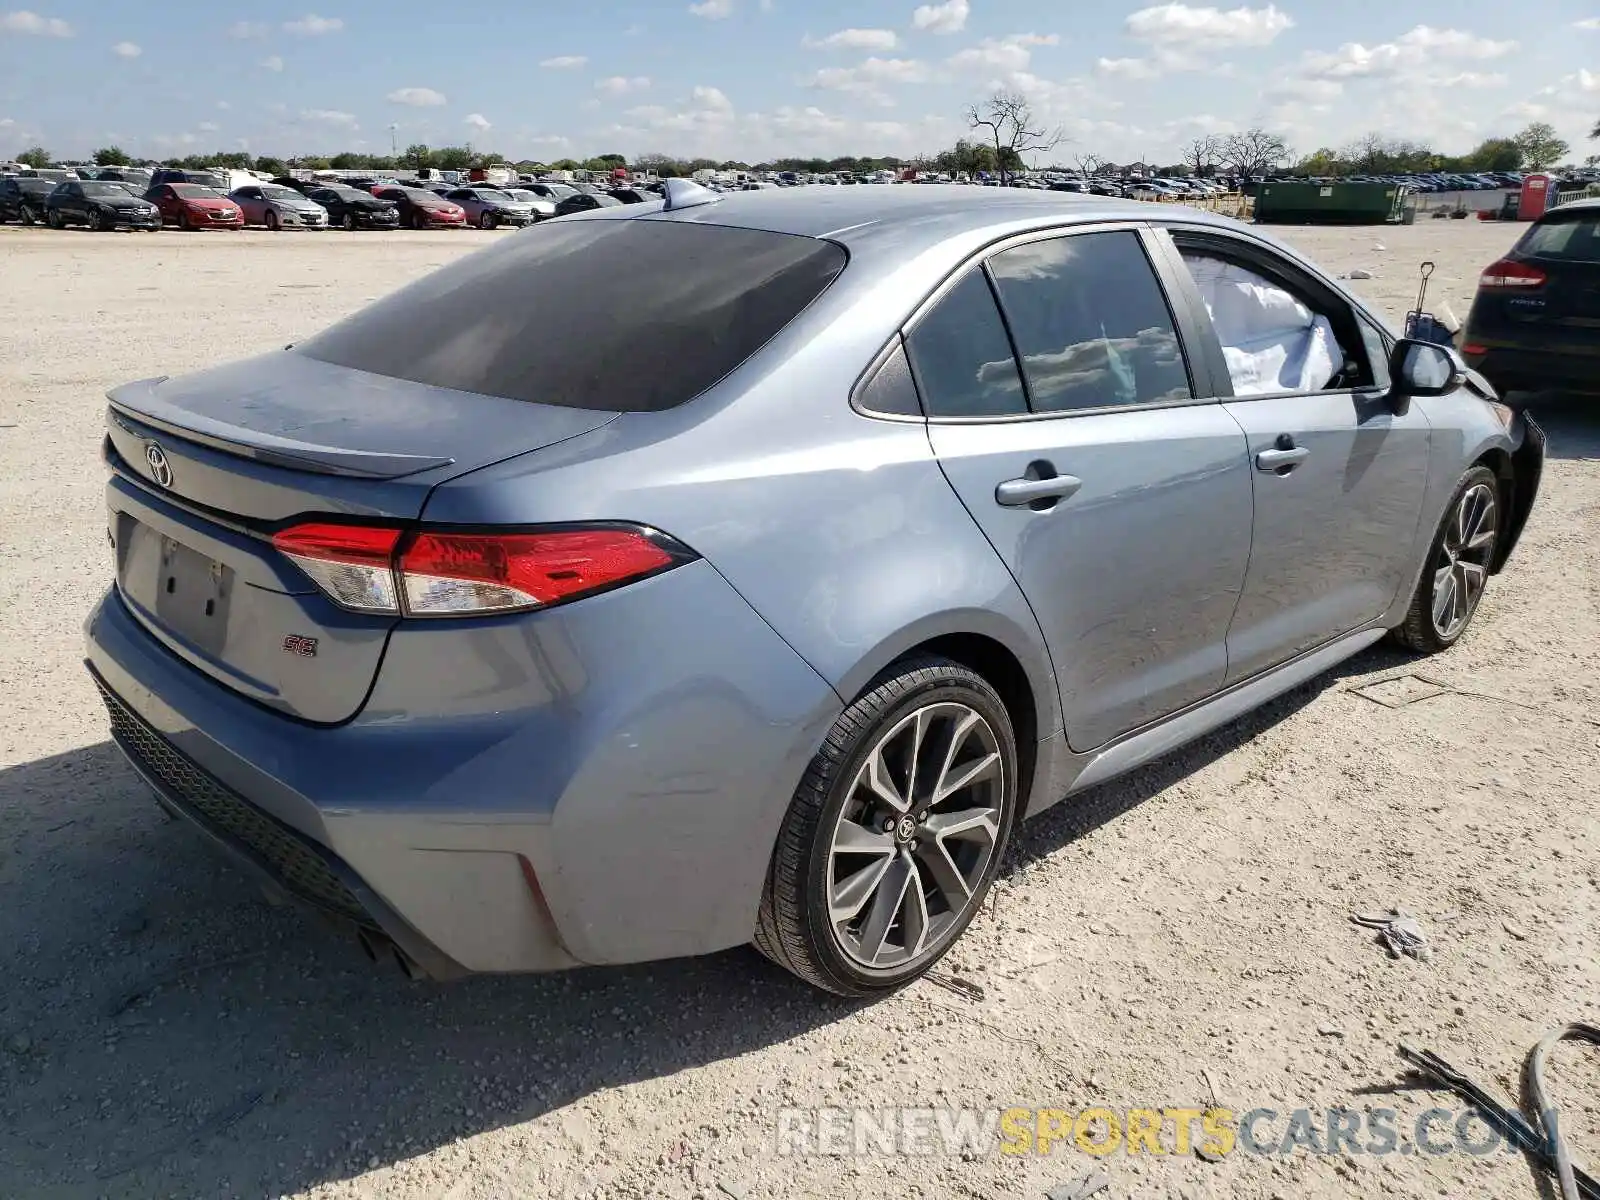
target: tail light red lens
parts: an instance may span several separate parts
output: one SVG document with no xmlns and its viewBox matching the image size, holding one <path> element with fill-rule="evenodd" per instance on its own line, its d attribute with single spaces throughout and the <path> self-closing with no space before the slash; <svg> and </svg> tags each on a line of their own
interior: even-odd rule
<svg viewBox="0 0 1600 1200">
<path fill-rule="evenodd" d="M 276 533 L 273 544 L 300 567 L 331 600 L 351 610 L 420 616 L 470 616 L 544 608 L 638 580 L 693 559 L 693 553 L 663 534 L 639 526 L 601 525 L 500 533 L 461 532 L 426 528 L 409 533 L 393 528 L 308 522 Z"/>
<path fill-rule="evenodd" d="M 1529 264 L 1508 260 L 1501 260 L 1488 267 L 1480 277 L 1479 286 L 1483 289 L 1528 289 L 1542 287 L 1548 278 L 1545 272 Z"/>
</svg>

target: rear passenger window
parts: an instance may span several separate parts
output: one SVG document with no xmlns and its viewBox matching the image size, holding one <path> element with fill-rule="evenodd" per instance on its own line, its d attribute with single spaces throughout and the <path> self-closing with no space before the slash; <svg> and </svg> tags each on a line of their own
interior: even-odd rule
<svg viewBox="0 0 1600 1200">
<path fill-rule="evenodd" d="M 1027 413 L 1027 405 L 1013 352 L 986 278 L 980 270 L 970 271 L 918 324 L 906 341 L 927 417 L 995 417 Z"/>
<path fill-rule="evenodd" d="M 989 267 L 1022 362 L 1035 412 L 1056 412 L 1192 399 L 1192 390 L 1171 315 L 1157 279 L 1136 234 L 1130 231 L 1066 236 L 1022 245 L 991 257 Z"/>
</svg>

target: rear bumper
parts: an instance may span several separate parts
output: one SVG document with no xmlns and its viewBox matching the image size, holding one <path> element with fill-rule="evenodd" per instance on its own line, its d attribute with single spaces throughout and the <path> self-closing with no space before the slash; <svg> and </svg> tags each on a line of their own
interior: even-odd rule
<svg viewBox="0 0 1600 1200">
<path fill-rule="evenodd" d="M 747 941 L 753 931 L 771 848 L 793 789 L 840 706 L 837 697 L 707 564 L 700 562 L 576 604 L 511 620 L 428 624 L 396 632 L 364 712 L 342 727 L 310 727 L 234 694 L 176 657 L 143 629 L 112 590 L 87 621 L 88 666 L 106 698 L 117 743 L 165 801 L 292 897 L 395 944 L 424 974 L 444 978 L 465 972 L 538 971 L 707 953 Z"/>
<path fill-rule="evenodd" d="M 1600 331 L 1597 330 L 1593 349 L 1535 349 L 1485 343 L 1481 338 L 1476 341 L 1485 347 L 1483 352 L 1463 355 L 1468 365 L 1483 374 L 1502 392 L 1513 390 L 1540 391 L 1550 390 L 1600 393 Z M 1472 334 L 1468 333 L 1461 337 L 1462 344 L 1473 344 Z"/>
</svg>

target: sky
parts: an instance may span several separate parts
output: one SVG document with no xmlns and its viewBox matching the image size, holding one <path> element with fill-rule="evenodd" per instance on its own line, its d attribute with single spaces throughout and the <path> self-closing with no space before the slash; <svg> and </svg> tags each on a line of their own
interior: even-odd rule
<svg viewBox="0 0 1600 1200">
<path fill-rule="evenodd" d="M 39 143 L 63 159 L 109 144 L 149 157 L 238 149 L 277 156 L 465 144 L 520 160 L 654 152 L 756 162 L 778 157 L 936 153 L 966 133 L 963 109 L 1001 87 L 1021 92 L 1066 140 L 1050 158 L 1171 161 L 1194 135 L 1262 126 L 1281 133 L 1296 153 L 1342 144 L 1373 130 L 1455 152 L 1540 119 L 1553 123 L 1581 159 L 1600 150 L 1586 135 L 1600 116 L 1600 4 L 1593 0 L 1455 0 L 1447 5 L 1401 4 L 1386 0 L 1291 0 L 1258 6 L 1079 4 L 1054 0 L 594 0 L 513 4 L 506 0 L 315 0 L 316 9 L 178 0 L 23 0 L 40 7 L 6 10 L 0 0 L 0 159 Z"/>
</svg>

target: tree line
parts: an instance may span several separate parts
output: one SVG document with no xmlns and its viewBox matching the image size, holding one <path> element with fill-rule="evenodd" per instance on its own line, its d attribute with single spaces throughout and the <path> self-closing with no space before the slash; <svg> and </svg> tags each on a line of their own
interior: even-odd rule
<svg viewBox="0 0 1600 1200">
<path fill-rule="evenodd" d="M 221 151 L 172 159 L 136 159 L 115 145 L 94 150 L 93 161 L 99 166 L 175 166 L 195 170 L 212 168 L 253 169 L 279 176 L 295 169 L 389 172 L 430 168 L 453 170 L 506 165 L 528 174 L 557 169 L 608 173 L 618 168 L 650 171 L 661 177 L 689 176 L 702 169 L 864 174 L 908 167 L 954 175 L 1000 174 L 1003 178 L 1027 168 L 1026 156 L 1053 155 L 1049 168 L 1072 170 L 1086 177 L 1123 168 L 1092 152 L 1055 153 L 1066 140 L 1059 128 L 1047 128 L 1036 122 L 1026 96 L 999 91 L 983 103 L 971 106 L 964 115 L 975 137 L 960 139 L 950 148 L 909 158 L 893 156 L 790 157 L 755 163 L 646 153 L 630 161 L 616 152 L 585 159 L 515 160 L 467 146 L 431 147 L 418 143 L 393 156 L 343 152 L 327 156 L 272 157 Z M 1534 170 L 1557 166 L 1572 150 L 1547 122 L 1535 122 L 1509 136 L 1489 137 L 1465 155 L 1445 155 L 1424 143 L 1369 133 L 1340 148 L 1322 147 L 1295 159 L 1282 137 L 1261 127 L 1224 135 L 1200 135 L 1184 145 L 1178 163 L 1142 164 L 1158 174 L 1259 175 L 1285 166 L 1297 174 L 1317 176 Z M 48 167 L 55 161 L 45 147 L 33 145 L 17 156 L 17 161 L 36 168 Z M 1600 156 L 1590 155 L 1586 164 L 1600 165 Z M 1600 141 L 1599 121 L 1589 136 Z"/>
</svg>

